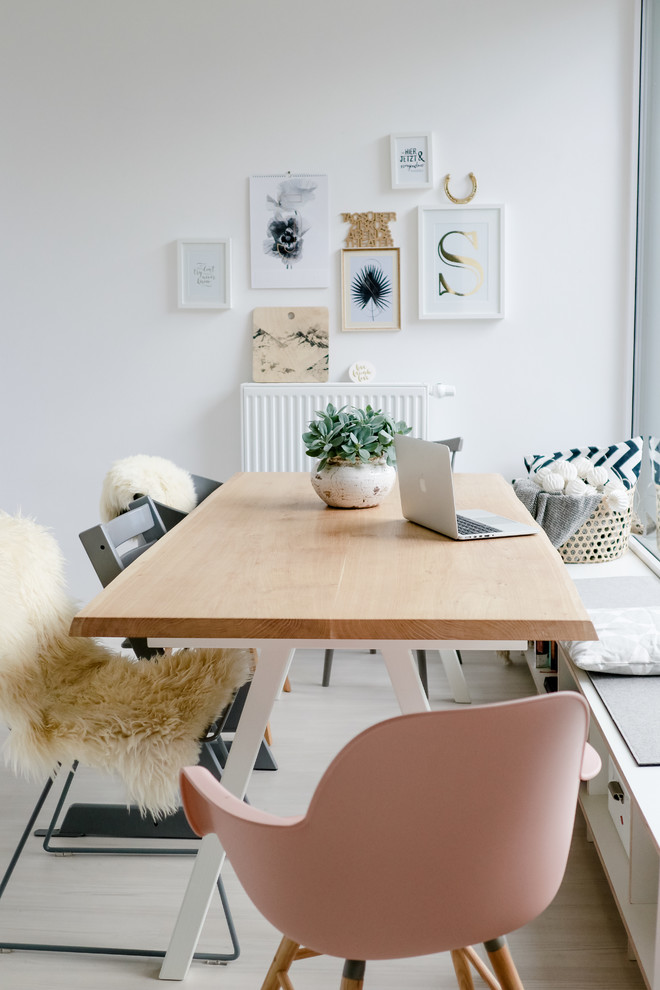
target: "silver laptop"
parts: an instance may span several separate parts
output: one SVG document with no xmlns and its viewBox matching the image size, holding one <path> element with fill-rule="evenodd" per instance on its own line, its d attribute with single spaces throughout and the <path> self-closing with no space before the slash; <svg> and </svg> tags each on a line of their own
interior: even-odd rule
<svg viewBox="0 0 660 990">
<path fill-rule="evenodd" d="M 404 518 L 456 540 L 468 540 L 527 535 L 537 532 L 537 528 L 517 522 L 482 509 L 466 510 L 457 515 L 455 505 L 450 454 L 449 448 L 444 445 L 403 435 L 394 435 L 402 510 Z"/>
</svg>

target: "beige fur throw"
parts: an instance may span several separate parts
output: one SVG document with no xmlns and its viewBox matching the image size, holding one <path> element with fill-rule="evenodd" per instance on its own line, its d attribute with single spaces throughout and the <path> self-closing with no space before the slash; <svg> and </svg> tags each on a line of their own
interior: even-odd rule
<svg viewBox="0 0 660 990">
<path fill-rule="evenodd" d="M 189 473 L 165 458 L 148 455 L 134 455 L 115 462 L 110 469 L 103 482 L 100 503 L 100 514 L 102 522 L 107 522 L 128 509 L 130 502 L 140 496 L 147 495 L 156 501 L 186 513 L 190 512 L 197 504 L 196 494 L 193 481 Z"/>
<path fill-rule="evenodd" d="M 253 650 L 185 650 L 161 657 L 156 661 L 131 660 L 93 640 L 67 635 L 75 609 L 64 588 L 61 553 L 52 535 L 30 519 L 0 513 L 0 717 L 11 729 L 5 748 L 5 762 L 31 776 L 44 776 L 55 771 L 59 763 L 68 768 L 73 761 L 120 775 L 127 788 L 129 800 L 157 817 L 178 807 L 178 773 L 181 768 L 198 762 L 201 736 L 230 701 L 236 689 L 251 677 L 254 659 Z"/>
</svg>

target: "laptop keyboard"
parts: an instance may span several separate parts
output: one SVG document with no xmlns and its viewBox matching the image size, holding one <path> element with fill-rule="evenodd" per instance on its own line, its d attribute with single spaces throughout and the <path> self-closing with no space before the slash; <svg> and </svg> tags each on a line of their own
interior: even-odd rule
<svg viewBox="0 0 660 990">
<path fill-rule="evenodd" d="M 459 535 L 470 535 L 475 534 L 496 533 L 500 531 L 497 528 L 478 522 L 472 519 L 457 515 L 457 522 Z"/>
</svg>

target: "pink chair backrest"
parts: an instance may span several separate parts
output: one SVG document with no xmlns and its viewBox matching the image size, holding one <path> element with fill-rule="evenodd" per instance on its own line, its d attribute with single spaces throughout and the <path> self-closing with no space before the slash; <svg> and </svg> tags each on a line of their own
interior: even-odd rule
<svg viewBox="0 0 660 990">
<path fill-rule="evenodd" d="M 203 770 L 185 771 L 182 780 L 184 807 L 199 835 L 216 831 L 241 882 L 256 906 L 284 935 L 321 952 L 346 958 L 369 959 L 416 956 L 485 941 L 516 929 L 538 915 L 553 899 L 564 873 L 571 838 L 588 724 L 587 703 L 576 693 L 559 693 L 500 704 L 398 717 L 373 726 L 351 741 L 327 768 L 304 817 L 287 821 L 249 808 L 247 821 L 234 817 L 231 805 L 241 805 Z"/>
</svg>

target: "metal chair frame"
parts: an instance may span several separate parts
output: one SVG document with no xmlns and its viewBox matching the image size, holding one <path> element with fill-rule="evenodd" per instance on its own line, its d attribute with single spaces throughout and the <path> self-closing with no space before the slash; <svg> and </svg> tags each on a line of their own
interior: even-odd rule
<svg viewBox="0 0 660 990">
<path fill-rule="evenodd" d="M 35 836 L 43 838 L 43 850 L 51 854 L 116 855 L 196 855 L 198 847 L 161 848 L 65 845 L 52 843 L 53 838 L 92 835 L 156 838 L 196 839 L 181 810 L 176 816 L 170 816 L 164 829 L 161 823 L 151 819 L 151 834 L 146 820 L 138 816 L 133 828 L 127 832 L 125 827 L 132 814 L 122 805 L 73 805 L 68 809 L 61 828 L 57 826 L 78 767 L 76 760 L 69 771 L 49 823 L 45 829 L 35 831 Z M 81 539 L 104 587 L 167 531 L 154 502 L 144 495 L 131 505 L 131 511 L 81 534 Z M 166 950 L 132 949 L 113 947 L 0 941 L 0 949 L 165 957 Z M 0 900 L 4 894 L 28 840 L 58 775 L 59 769 L 45 784 L 0 883 Z M 231 707 L 204 738 L 201 763 L 220 779 L 228 752 L 220 734 Z M 230 936 L 232 951 L 228 953 L 197 953 L 194 958 L 225 963 L 239 958 L 240 948 L 222 879 L 219 875 L 217 885 Z M 139 658 L 148 659 L 163 651 L 148 649 L 146 641 L 130 639 L 123 644 L 132 647 Z M 104 823 L 97 832 L 90 810 L 101 807 Z M 207 481 L 204 497 L 218 486 L 218 482 Z M 119 552 L 124 543 L 129 548 Z"/>
<path fill-rule="evenodd" d="M 195 855 L 198 849 L 171 849 L 163 850 L 136 848 L 87 847 L 69 846 L 51 846 L 51 839 L 57 834 L 56 826 L 79 764 L 75 762 L 68 774 L 49 824 L 45 832 L 43 847 L 45 851 L 62 855 L 75 853 L 125 855 Z M 20 950 L 149 957 L 164 957 L 167 950 L 128 948 L 124 947 L 96 946 L 31 942 L 16 942 L 1 940 L 0 947 L 3 951 Z M 4 894 L 22 853 L 57 777 L 57 773 L 48 779 L 37 801 L 0 883 L 0 900 Z M 217 886 L 228 928 L 232 947 L 231 953 L 196 953 L 194 959 L 226 963 L 239 958 L 240 948 L 232 916 L 221 876 L 218 876 Z"/>
</svg>

